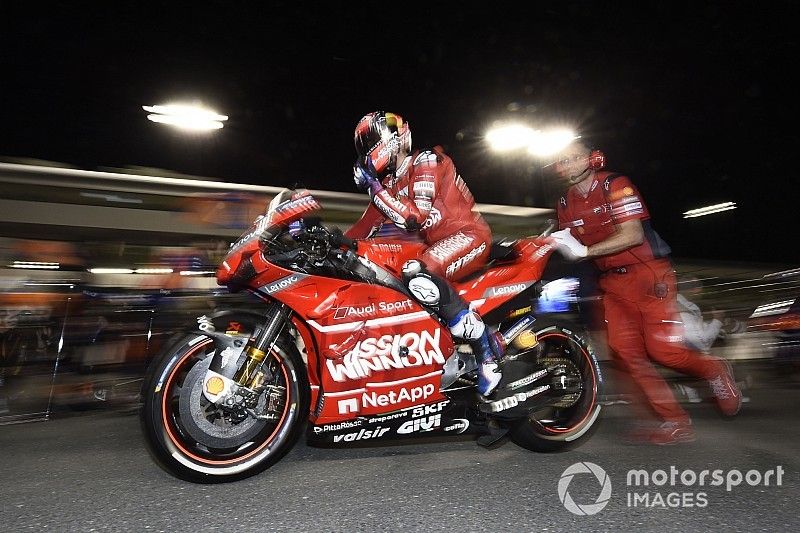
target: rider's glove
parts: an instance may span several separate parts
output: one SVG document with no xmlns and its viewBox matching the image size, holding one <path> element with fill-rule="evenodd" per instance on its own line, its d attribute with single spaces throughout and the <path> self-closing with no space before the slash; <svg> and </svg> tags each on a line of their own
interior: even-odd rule
<svg viewBox="0 0 800 533">
<path fill-rule="evenodd" d="M 368 190 L 371 197 L 382 189 L 378 174 L 371 159 L 367 156 L 362 160 L 357 160 L 354 166 L 354 181 L 358 189 L 363 192 Z"/>
<path fill-rule="evenodd" d="M 571 233 L 569 227 L 555 232 L 550 235 L 551 239 L 556 243 L 558 249 L 566 258 L 575 260 L 587 257 L 588 253 L 588 248 L 577 240 Z"/>
</svg>

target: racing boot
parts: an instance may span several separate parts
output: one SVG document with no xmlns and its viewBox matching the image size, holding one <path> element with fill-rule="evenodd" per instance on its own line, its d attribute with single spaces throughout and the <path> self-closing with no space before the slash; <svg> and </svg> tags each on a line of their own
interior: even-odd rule
<svg viewBox="0 0 800 533">
<path fill-rule="evenodd" d="M 481 396 L 488 397 L 495 391 L 502 378 L 502 374 L 498 362 L 502 354 L 496 339 L 490 332 L 478 314 L 466 308 L 455 316 L 448 324 L 451 332 L 456 337 L 467 340 L 475 356 L 478 367 L 478 391 Z"/>
</svg>

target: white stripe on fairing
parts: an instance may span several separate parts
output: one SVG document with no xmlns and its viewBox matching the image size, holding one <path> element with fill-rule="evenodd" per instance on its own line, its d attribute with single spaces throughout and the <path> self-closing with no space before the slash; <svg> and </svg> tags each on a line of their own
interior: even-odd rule
<svg viewBox="0 0 800 533">
<path fill-rule="evenodd" d="M 367 327 L 390 324 L 394 324 L 417 321 L 430 316 L 427 311 L 419 311 L 419 312 L 357 322 L 351 322 L 327 326 L 324 326 L 313 320 L 307 321 L 313 328 L 321 332 L 326 332 L 349 331 Z"/>
<path fill-rule="evenodd" d="M 418 380 L 424 379 L 443 373 L 443 370 L 437 370 L 425 375 L 402 379 L 401 380 L 386 382 L 371 382 L 367 384 L 368 387 L 381 386 L 391 386 Z"/>
<path fill-rule="evenodd" d="M 437 370 L 424 375 L 407 378 L 395 381 L 379 382 L 371 382 L 366 385 L 369 387 L 376 387 L 391 386 L 429 378 L 443 373 L 443 370 Z M 359 388 L 346 391 L 326 393 L 322 396 L 333 397 L 358 393 L 366 392 L 366 388 Z"/>
<path fill-rule="evenodd" d="M 366 388 L 361 388 L 357 389 L 354 389 L 346 391 L 326 393 L 322 396 L 330 397 L 335 397 L 344 395 L 348 395 L 357 393 L 366 392 Z"/>
</svg>

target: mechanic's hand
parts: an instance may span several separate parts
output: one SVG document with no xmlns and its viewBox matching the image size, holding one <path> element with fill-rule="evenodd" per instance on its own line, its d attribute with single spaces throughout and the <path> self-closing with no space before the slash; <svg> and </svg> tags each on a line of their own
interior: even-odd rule
<svg viewBox="0 0 800 533">
<path fill-rule="evenodd" d="M 377 172 L 371 159 L 368 156 L 363 159 L 357 160 L 353 167 L 354 175 L 354 181 L 358 189 L 363 192 L 369 191 L 373 193 L 373 189 L 380 186 L 380 181 Z"/>
<path fill-rule="evenodd" d="M 575 260 L 588 257 L 588 247 L 582 244 L 574 237 L 573 237 L 569 228 L 566 228 L 552 233 L 550 237 L 557 247 L 560 252 L 568 259 Z"/>
</svg>

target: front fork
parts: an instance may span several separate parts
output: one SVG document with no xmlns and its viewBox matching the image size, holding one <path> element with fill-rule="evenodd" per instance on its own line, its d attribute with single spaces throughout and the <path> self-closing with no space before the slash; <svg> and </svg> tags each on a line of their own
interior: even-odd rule
<svg viewBox="0 0 800 533">
<path fill-rule="evenodd" d="M 291 309 L 283 303 L 275 302 L 267 310 L 263 327 L 257 336 L 247 340 L 215 331 L 212 323 L 203 317 L 198 320 L 202 332 L 213 339 L 216 349 L 203 382 L 203 392 L 207 399 L 213 403 L 230 405 L 233 398 L 247 395 L 238 394 L 242 388 L 251 393 L 272 377 L 270 371 L 262 364 L 271 351 L 291 315 Z"/>
</svg>

